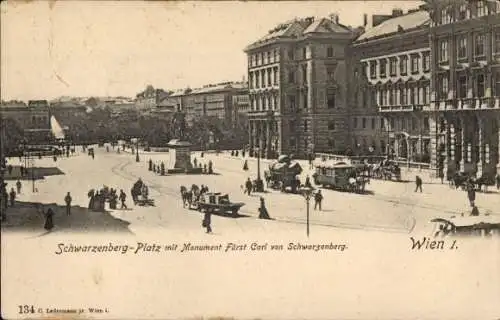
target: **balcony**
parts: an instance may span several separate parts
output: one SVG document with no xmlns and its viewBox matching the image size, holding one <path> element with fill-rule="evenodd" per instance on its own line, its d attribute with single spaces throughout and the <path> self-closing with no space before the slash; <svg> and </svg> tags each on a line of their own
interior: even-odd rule
<svg viewBox="0 0 500 320">
<path fill-rule="evenodd" d="M 444 110 L 442 111 L 453 110 L 459 111 L 463 110 L 467 111 L 474 110 L 483 110 L 500 109 L 500 97 L 482 97 L 480 98 L 461 98 L 454 100 L 439 101 L 435 103 L 438 107 L 438 110 Z"/>
<path fill-rule="evenodd" d="M 385 113 L 390 112 L 415 112 L 422 111 L 424 106 L 424 105 L 419 104 L 417 105 L 404 105 L 384 106 L 379 106 L 379 112 Z"/>
</svg>

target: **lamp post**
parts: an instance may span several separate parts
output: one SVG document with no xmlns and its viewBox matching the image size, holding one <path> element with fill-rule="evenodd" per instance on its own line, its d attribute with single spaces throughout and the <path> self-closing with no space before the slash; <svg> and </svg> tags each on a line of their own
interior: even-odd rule
<svg viewBox="0 0 500 320">
<path fill-rule="evenodd" d="M 139 153 L 139 138 L 135 138 L 131 139 L 131 142 L 134 143 L 135 141 L 136 157 L 136 162 L 140 162 Z"/>
<path fill-rule="evenodd" d="M 256 187 L 256 191 L 259 192 L 263 192 L 263 182 L 261 178 L 260 171 L 260 158 L 261 148 L 259 147 L 256 148 L 257 154 L 257 172 Z"/>
<path fill-rule="evenodd" d="M 304 187 L 300 190 L 306 201 L 306 210 L 307 218 L 306 216 L 307 226 L 307 237 L 309 237 L 310 231 L 310 200 L 312 196 L 312 193 L 313 189 L 309 187 Z"/>
</svg>

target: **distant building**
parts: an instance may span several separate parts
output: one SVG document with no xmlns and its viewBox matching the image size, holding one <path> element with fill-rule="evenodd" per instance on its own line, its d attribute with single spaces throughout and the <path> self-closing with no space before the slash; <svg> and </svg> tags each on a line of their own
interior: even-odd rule
<svg viewBox="0 0 500 320">
<path fill-rule="evenodd" d="M 250 102 L 248 92 L 245 88 L 245 93 L 235 95 L 232 97 L 233 101 L 232 100 L 233 110 L 233 119 L 232 121 L 234 126 L 237 127 L 248 128 L 248 113 L 250 110 Z"/>
<path fill-rule="evenodd" d="M 170 97 L 176 100 L 180 108 L 186 115 L 186 119 L 190 124 L 195 118 L 206 117 L 212 117 L 222 120 L 226 127 L 232 127 L 234 117 L 233 100 L 233 96 L 237 95 L 241 95 L 247 92 L 247 84 L 242 82 L 225 82 L 223 83 L 206 85 L 201 88 L 187 89 L 173 93 Z"/>
<path fill-rule="evenodd" d="M 304 157 L 311 152 L 344 152 L 349 145 L 347 138 L 347 119 L 346 48 L 354 37 L 354 31 L 348 27 L 340 24 L 338 16 L 332 15 L 328 18 L 315 19 L 311 17 L 303 19 L 297 19 L 280 24 L 259 40 L 249 45 L 245 50 L 248 57 L 248 70 L 250 105 L 249 120 L 249 145 L 252 150 L 260 149 L 264 156 L 269 157 L 284 153 Z"/>
<path fill-rule="evenodd" d="M 30 143 L 35 143 L 44 142 L 52 139 L 50 120 L 50 112 L 48 100 L 31 100 L 26 104 L 18 102 L 1 104 L 2 119 L 13 119 L 24 132 L 24 138 Z"/>
<path fill-rule="evenodd" d="M 151 109 L 156 108 L 161 101 L 165 98 L 169 96 L 168 92 L 162 89 L 155 89 L 152 85 L 148 85 L 144 91 L 136 95 L 136 99 L 135 103 L 138 109 Z"/>
<path fill-rule="evenodd" d="M 429 116 L 424 110 L 430 104 L 430 52 L 428 34 L 430 18 L 425 10 L 414 11 L 404 14 L 398 9 L 394 9 L 392 15 L 378 16 L 373 19 L 375 25 L 369 25 L 366 31 L 352 43 L 351 52 L 349 97 L 350 105 L 350 132 L 353 148 L 353 154 L 371 155 L 389 154 L 397 158 L 402 158 L 420 162 L 430 162 L 430 145 Z"/>
</svg>

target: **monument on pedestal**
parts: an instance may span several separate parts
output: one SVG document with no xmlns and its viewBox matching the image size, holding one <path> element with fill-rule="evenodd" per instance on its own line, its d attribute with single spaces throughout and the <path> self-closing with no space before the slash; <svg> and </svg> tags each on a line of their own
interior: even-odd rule
<svg viewBox="0 0 500 320">
<path fill-rule="evenodd" d="M 167 170 L 168 173 L 201 173 L 200 168 L 193 168 L 191 161 L 190 147 L 193 145 L 186 139 L 186 129 L 185 114 L 177 110 L 172 120 L 172 135 L 174 138 L 167 145 L 169 148 L 169 157 L 170 155 L 169 167 Z"/>
</svg>

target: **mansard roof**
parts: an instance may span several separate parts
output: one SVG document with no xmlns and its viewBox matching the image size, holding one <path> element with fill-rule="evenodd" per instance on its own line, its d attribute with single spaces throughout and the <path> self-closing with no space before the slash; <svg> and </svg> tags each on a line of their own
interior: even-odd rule
<svg viewBox="0 0 500 320">
<path fill-rule="evenodd" d="M 368 30 L 359 37 L 355 42 L 369 41 L 374 39 L 392 35 L 399 32 L 403 32 L 415 29 L 419 27 L 423 27 L 429 25 L 430 21 L 430 17 L 428 12 L 423 10 L 419 10 L 421 11 L 412 12 L 405 15 L 389 19 L 374 27 Z"/>
</svg>

